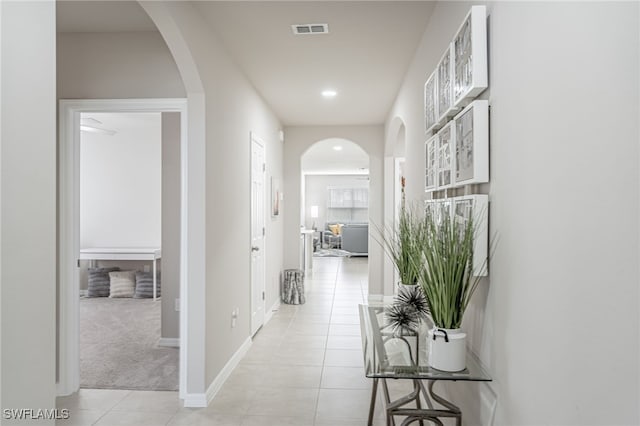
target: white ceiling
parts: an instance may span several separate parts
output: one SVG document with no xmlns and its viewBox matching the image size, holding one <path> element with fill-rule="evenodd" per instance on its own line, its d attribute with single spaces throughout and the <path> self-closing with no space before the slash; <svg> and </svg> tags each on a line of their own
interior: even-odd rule
<svg viewBox="0 0 640 426">
<path fill-rule="evenodd" d="M 365 151 L 356 144 L 348 140 L 339 138 L 330 138 L 316 143 L 307 150 L 303 155 L 301 159 L 301 167 L 303 174 L 369 174 L 369 158 Z M 333 148 L 337 146 L 342 147 L 339 151 Z"/>
<path fill-rule="evenodd" d="M 238 2 L 201 1 L 193 3 L 221 39 L 251 81 L 285 125 L 347 125 L 382 124 L 386 118 L 432 11 L 434 3 L 421 1 L 332 1 Z M 328 23 L 329 35 L 292 35 L 291 24 Z M 327 88 L 335 89 L 339 94 L 333 99 L 324 99 L 320 93 Z"/>
<path fill-rule="evenodd" d="M 222 41 L 254 86 L 285 125 L 349 125 L 380 124 L 384 122 L 433 9 L 434 1 L 257 1 L 193 1 L 193 5 Z M 58 32 L 94 32 L 155 31 L 155 26 L 136 1 L 58 1 Z M 291 24 L 328 23 L 330 33 L 325 35 L 292 35 Z M 324 99 L 319 92 L 328 88 L 335 89 L 339 94 L 333 99 Z"/>
</svg>

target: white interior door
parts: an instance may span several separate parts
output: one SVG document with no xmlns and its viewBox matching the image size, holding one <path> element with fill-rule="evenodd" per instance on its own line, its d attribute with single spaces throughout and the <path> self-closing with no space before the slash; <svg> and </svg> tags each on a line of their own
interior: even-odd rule
<svg viewBox="0 0 640 426">
<path fill-rule="evenodd" d="M 252 134 L 251 142 L 251 249 L 251 334 L 255 334 L 264 323 L 265 311 L 265 254 L 264 250 L 265 230 L 265 162 L 264 145 Z"/>
</svg>

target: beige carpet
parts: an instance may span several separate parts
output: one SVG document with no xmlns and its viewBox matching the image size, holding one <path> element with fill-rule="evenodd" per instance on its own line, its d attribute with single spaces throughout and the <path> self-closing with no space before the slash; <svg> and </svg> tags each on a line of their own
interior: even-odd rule
<svg viewBox="0 0 640 426">
<path fill-rule="evenodd" d="M 147 390 L 178 390 L 178 382 L 179 348 L 157 347 L 160 336 L 160 300 L 155 302 L 151 299 L 138 299 L 80 298 L 80 387 L 87 388 Z"/>
</svg>

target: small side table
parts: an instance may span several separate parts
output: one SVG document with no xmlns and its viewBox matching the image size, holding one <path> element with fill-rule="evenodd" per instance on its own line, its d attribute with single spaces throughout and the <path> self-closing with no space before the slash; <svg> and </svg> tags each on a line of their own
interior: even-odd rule
<svg viewBox="0 0 640 426">
<path fill-rule="evenodd" d="M 304 271 L 297 269 L 286 269 L 284 273 L 283 292 L 282 299 L 284 303 L 297 305 L 305 303 L 304 284 Z"/>
</svg>

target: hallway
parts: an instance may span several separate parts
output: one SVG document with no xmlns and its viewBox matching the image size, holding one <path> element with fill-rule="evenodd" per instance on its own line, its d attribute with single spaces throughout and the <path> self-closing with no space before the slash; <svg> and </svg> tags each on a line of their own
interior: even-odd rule
<svg viewBox="0 0 640 426">
<path fill-rule="evenodd" d="M 286 426 L 352 426 L 365 424 L 368 412 L 371 383 L 364 377 L 357 305 L 366 302 L 368 258 L 314 258 L 314 272 L 305 278 L 306 304 L 297 306 L 283 304 L 270 321 L 257 333 L 250 350 L 229 378 L 209 407 L 204 409 L 180 408 L 176 392 L 156 392 L 97 390 L 81 390 L 77 396 L 58 399 L 59 408 L 70 408 L 70 421 L 57 423 L 68 425 L 139 425 Z M 378 411 L 375 426 L 385 424 Z"/>
</svg>

